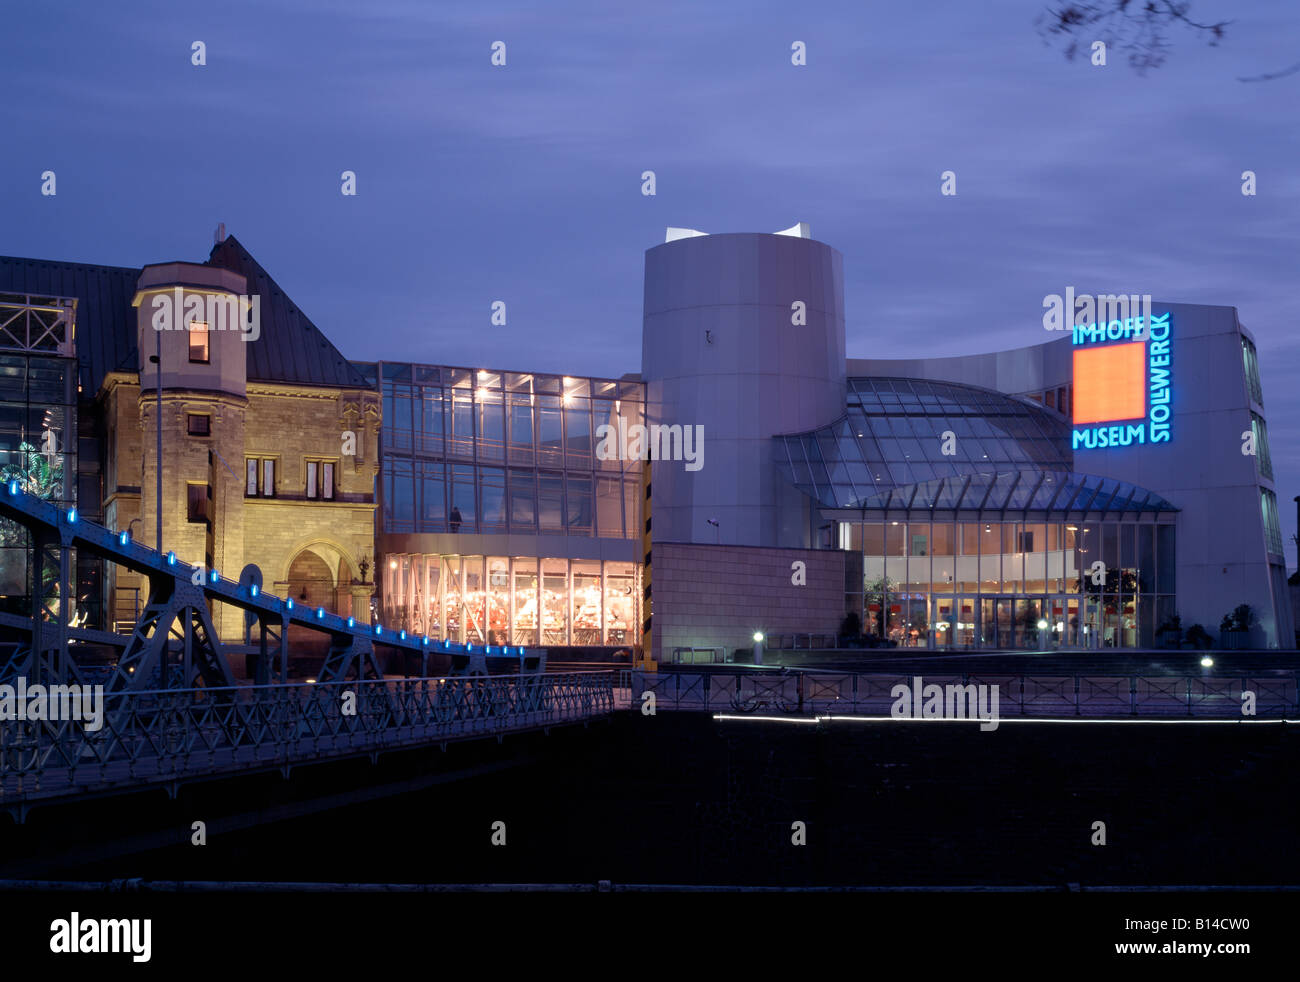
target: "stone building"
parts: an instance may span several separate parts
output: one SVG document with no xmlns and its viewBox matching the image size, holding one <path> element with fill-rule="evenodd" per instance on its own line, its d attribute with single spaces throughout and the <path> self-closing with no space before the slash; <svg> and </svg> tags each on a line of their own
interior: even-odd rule
<svg viewBox="0 0 1300 982">
<path fill-rule="evenodd" d="M 374 517 L 380 411 L 379 396 L 233 236 L 219 240 L 205 263 L 169 262 L 132 269 L 18 259 L 0 259 L 0 292 L 63 299 L 74 320 L 78 375 L 77 420 L 56 438 L 65 444 L 77 433 L 77 504 L 82 515 L 152 546 L 158 541 L 157 436 L 162 418 L 161 548 L 234 580 L 249 563 L 259 567 L 265 588 L 304 604 L 369 620 L 374 546 Z M 77 601 L 89 625 L 110 629 L 132 621 L 147 599 L 147 588 L 135 574 L 87 558 L 77 564 Z M 243 633 L 238 613 L 218 606 L 216 627 L 230 641 Z"/>
</svg>

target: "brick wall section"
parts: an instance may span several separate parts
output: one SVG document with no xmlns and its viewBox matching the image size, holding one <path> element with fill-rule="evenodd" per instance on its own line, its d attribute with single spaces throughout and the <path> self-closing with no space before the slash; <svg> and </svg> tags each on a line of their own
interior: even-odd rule
<svg viewBox="0 0 1300 982">
<path fill-rule="evenodd" d="M 674 647 L 719 646 L 731 650 L 752 647 L 752 634 L 756 629 L 768 634 L 809 633 L 831 634 L 837 631 L 845 611 L 845 553 L 840 551 L 787 549 L 654 542 L 652 556 L 653 584 L 653 656 L 658 660 L 670 659 Z M 806 586 L 792 585 L 792 564 L 797 560 L 806 563 Z"/>
</svg>

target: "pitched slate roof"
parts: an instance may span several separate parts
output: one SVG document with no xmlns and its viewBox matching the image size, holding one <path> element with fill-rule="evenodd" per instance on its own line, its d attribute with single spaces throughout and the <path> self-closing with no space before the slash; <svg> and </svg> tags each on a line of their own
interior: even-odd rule
<svg viewBox="0 0 1300 982">
<path fill-rule="evenodd" d="M 249 343 L 247 374 L 250 381 L 283 382 L 329 386 L 370 388 L 366 380 L 296 305 L 234 236 L 230 236 L 214 247 L 206 264 L 241 273 L 247 279 L 247 293 L 260 296 L 261 335 L 258 340 Z"/>
<path fill-rule="evenodd" d="M 135 311 L 131 304 L 142 269 L 0 256 L 0 292 L 78 298 L 76 342 L 82 397 L 93 397 L 110 371 L 138 372 Z M 232 236 L 214 247 L 206 263 L 245 275 L 248 293 L 260 296 L 261 333 L 257 340 L 248 343 L 247 377 L 250 381 L 343 387 L 372 387 L 293 302 L 239 242 Z"/>
</svg>

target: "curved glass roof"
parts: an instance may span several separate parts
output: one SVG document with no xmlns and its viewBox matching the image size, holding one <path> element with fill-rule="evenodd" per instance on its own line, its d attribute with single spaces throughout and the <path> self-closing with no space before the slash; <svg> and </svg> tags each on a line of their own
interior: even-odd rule
<svg viewBox="0 0 1300 982">
<path fill-rule="evenodd" d="M 1131 483 L 1115 479 L 1062 471 L 1018 471 L 1001 473 L 956 475 L 881 492 L 844 507 L 870 511 L 958 510 L 981 511 L 1031 511 L 1057 514 L 1159 512 L 1173 512 L 1178 510 L 1163 497 Z"/>
<path fill-rule="evenodd" d="M 1036 404 L 985 388 L 948 382 L 895 378 L 849 378 L 847 408 L 840 420 L 818 430 L 774 437 L 777 464 L 790 482 L 826 507 L 860 507 L 860 502 L 896 488 L 911 487 L 944 478 L 976 474 L 1055 471 L 1069 472 L 1073 466 L 1068 423 L 1063 416 Z M 944 441 L 948 432 L 956 439 Z"/>
</svg>

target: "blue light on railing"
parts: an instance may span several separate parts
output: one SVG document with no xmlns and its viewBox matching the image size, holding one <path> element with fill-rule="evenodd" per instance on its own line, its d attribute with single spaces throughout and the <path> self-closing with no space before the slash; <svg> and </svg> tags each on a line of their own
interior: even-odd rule
<svg viewBox="0 0 1300 982">
<path fill-rule="evenodd" d="M 214 584 L 218 583 L 220 579 L 219 572 L 214 569 L 210 573 L 210 581 Z"/>
<path fill-rule="evenodd" d="M 325 615 L 324 607 L 318 607 L 316 611 L 316 615 L 317 619 L 323 619 Z"/>
<path fill-rule="evenodd" d="M 250 594 L 252 597 L 256 597 L 259 595 L 260 589 L 258 585 L 254 583 L 250 585 Z"/>
<path fill-rule="evenodd" d="M 468 652 L 472 652 L 473 648 L 472 643 L 468 643 L 466 646 L 466 650 L 468 654 Z"/>
<path fill-rule="evenodd" d="M 16 479 L 12 479 L 8 484 L 9 493 L 12 497 L 18 495 L 20 491 L 20 482 Z"/>
<path fill-rule="evenodd" d="M 486 646 L 486 651 L 485 653 L 489 655 L 492 653 L 492 647 L 490 644 Z"/>
<path fill-rule="evenodd" d="M 350 616 L 347 619 L 346 623 L 349 628 L 353 628 L 355 625 L 355 617 Z"/>
<path fill-rule="evenodd" d="M 382 635 L 382 626 L 376 623 L 375 628 L 375 635 Z"/>
<path fill-rule="evenodd" d="M 67 512 L 67 519 L 69 524 L 75 524 L 78 517 L 77 510 L 74 507 Z"/>
<path fill-rule="evenodd" d="M 422 645 L 426 646 L 430 645 L 430 639 L 428 636 L 424 636 L 422 640 Z"/>
<path fill-rule="evenodd" d="M 442 645 L 444 649 L 448 649 L 450 645 L 450 644 L 449 640 L 443 640 Z"/>
<path fill-rule="evenodd" d="M 406 632 L 403 628 L 399 633 L 399 639 L 405 641 L 407 636 Z"/>
<path fill-rule="evenodd" d="M 118 539 L 119 545 L 124 546 L 128 544 L 129 538 L 129 531 L 122 531 L 119 535 Z"/>
<path fill-rule="evenodd" d="M 292 610 L 294 606 L 294 602 L 291 597 L 285 599 L 285 606 L 287 610 Z"/>
<path fill-rule="evenodd" d="M 174 551 L 169 551 L 166 557 L 166 561 L 167 565 L 171 566 L 175 566 L 177 561 Z"/>
</svg>

